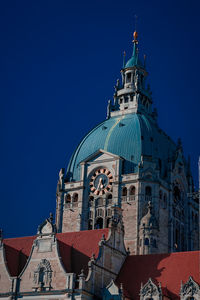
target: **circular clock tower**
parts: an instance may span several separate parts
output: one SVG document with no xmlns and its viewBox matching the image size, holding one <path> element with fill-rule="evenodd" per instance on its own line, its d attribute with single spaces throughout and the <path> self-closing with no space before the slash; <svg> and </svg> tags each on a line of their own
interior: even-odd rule
<svg viewBox="0 0 200 300">
<path fill-rule="evenodd" d="M 59 175 L 57 190 L 56 224 L 58 232 L 64 232 L 84 230 L 91 230 L 108 227 L 112 217 L 114 207 L 119 207 L 123 218 L 125 233 L 125 243 L 132 253 L 138 254 L 159 253 L 195 249 L 195 237 L 190 235 L 194 230 L 194 225 L 191 219 L 198 220 L 198 204 L 187 198 L 187 194 L 193 190 L 193 182 L 188 161 L 184 157 L 181 142 L 175 143 L 159 126 L 157 122 L 157 111 L 152 109 L 152 93 L 147 81 L 148 74 L 146 70 L 145 63 L 141 61 L 139 57 L 137 33 L 134 33 L 133 46 L 133 53 L 131 57 L 123 66 L 121 72 L 121 82 L 117 80 L 113 101 L 108 101 L 107 114 L 107 119 L 98 125 L 85 136 L 72 155 L 66 171 L 62 169 Z M 150 220 L 154 220 L 153 225 Z"/>
</svg>

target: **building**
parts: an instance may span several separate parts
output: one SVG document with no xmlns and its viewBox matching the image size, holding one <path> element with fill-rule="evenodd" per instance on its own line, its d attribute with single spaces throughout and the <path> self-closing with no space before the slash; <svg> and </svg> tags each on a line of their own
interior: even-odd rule
<svg viewBox="0 0 200 300">
<path fill-rule="evenodd" d="M 170 137 L 159 128 L 157 121 L 157 111 L 152 109 L 152 97 L 150 87 L 146 83 L 147 73 L 145 65 L 139 58 L 137 32 L 134 32 L 133 49 L 132 57 L 124 64 L 121 71 L 122 83 L 118 80 L 115 87 L 114 100 L 108 102 L 107 119 L 97 126 L 86 135 L 73 153 L 67 170 L 61 169 L 57 187 L 56 221 L 54 225 L 52 214 L 39 226 L 36 236 L 10 239 L 4 239 L 0 235 L 0 299 L 50 299 L 54 300 L 67 299 L 117 299 L 150 300 L 200 300 L 200 266 L 198 210 L 198 200 L 188 197 L 194 190 L 189 161 L 184 158 L 181 141 L 174 143 Z"/>
<path fill-rule="evenodd" d="M 111 216 L 111 205 L 121 206 L 125 231 L 125 243 L 133 254 L 161 253 L 198 249 L 198 202 L 188 198 L 187 194 L 193 192 L 193 181 L 190 170 L 190 162 L 184 158 L 182 146 L 179 139 L 176 145 L 164 131 L 159 128 L 157 121 L 157 111 L 152 109 L 152 94 L 150 88 L 146 83 L 148 74 L 144 63 L 139 59 L 137 34 L 135 31 L 134 35 L 132 56 L 121 70 L 122 82 L 118 80 L 115 88 L 114 103 L 108 102 L 107 120 L 98 125 L 85 136 L 72 155 L 67 171 L 61 170 L 57 193 L 56 225 L 59 232 L 69 232 L 107 227 Z"/>
</svg>

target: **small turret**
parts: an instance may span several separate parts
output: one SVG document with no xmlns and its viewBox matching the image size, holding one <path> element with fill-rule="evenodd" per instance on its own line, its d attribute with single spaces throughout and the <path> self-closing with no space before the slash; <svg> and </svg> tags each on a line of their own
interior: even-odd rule
<svg viewBox="0 0 200 300">
<path fill-rule="evenodd" d="M 148 74 L 145 68 L 145 63 L 146 57 L 145 55 L 144 63 L 140 60 L 139 56 L 138 43 L 138 34 L 136 30 L 133 34 L 133 52 L 131 57 L 125 64 L 125 51 L 123 57 L 123 67 L 121 71 L 122 79 L 122 85 L 119 84 L 119 80 L 115 87 L 114 100 L 114 105 L 110 113 L 111 117 L 114 116 L 136 112 L 141 112 L 149 114 L 151 116 L 152 111 L 151 107 L 152 103 L 151 92 L 149 85 L 146 88 L 145 81 Z"/>
<path fill-rule="evenodd" d="M 158 232 L 158 224 L 157 219 L 156 219 L 154 214 L 152 204 L 150 200 L 148 203 L 148 210 L 146 215 L 142 218 L 140 222 L 139 235 L 140 241 L 139 245 L 140 249 L 139 250 L 140 254 L 149 254 L 156 253 Z"/>
</svg>

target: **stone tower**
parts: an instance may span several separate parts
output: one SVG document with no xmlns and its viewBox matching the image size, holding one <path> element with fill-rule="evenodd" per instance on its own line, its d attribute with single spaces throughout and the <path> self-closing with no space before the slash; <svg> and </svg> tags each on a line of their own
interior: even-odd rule
<svg viewBox="0 0 200 300">
<path fill-rule="evenodd" d="M 122 81 L 117 80 L 113 101 L 108 101 L 107 114 L 107 119 L 98 125 L 85 136 L 74 152 L 69 163 L 67 170 L 61 169 L 58 182 L 57 191 L 56 224 L 58 232 L 68 232 L 108 227 L 113 213 L 113 208 L 119 207 L 123 218 L 125 233 L 125 243 L 132 253 L 136 254 L 161 253 L 197 249 L 198 245 L 195 238 L 198 233 L 198 203 L 186 196 L 193 191 L 193 182 L 188 161 L 184 158 L 182 146 L 180 140 L 176 143 L 158 126 L 156 109 L 152 110 L 152 94 L 150 86 L 146 84 L 148 74 L 145 65 L 139 57 L 137 32 L 134 32 L 133 47 L 133 53 L 130 59 L 123 66 L 121 71 Z"/>
</svg>

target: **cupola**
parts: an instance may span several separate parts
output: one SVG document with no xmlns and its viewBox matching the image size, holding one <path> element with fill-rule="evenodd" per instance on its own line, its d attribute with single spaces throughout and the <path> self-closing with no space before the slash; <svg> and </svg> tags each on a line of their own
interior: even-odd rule
<svg viewBox="0 0 200 300">
<path fill-rule="evenodd" d="M 151 93 L 149 85 L 146 85 L 146 78 L 148 74 L 145 67 L 145 58 L 143 64 L 139 56 L 138 41 L 138 33 L 135 31 L 133 35 L 133 52 L 131 57 L 125 64 L 125 52 L 124 57 L 123 66 L 121 72 L 122 80 L 122 84 L 118 79 L 115 87 L 114 100 L 114 106 L 110 101 L 108 107 L 108 118 L 121 115 L 140 112 L 141 113 L 146 114 L 153 118 L 151 104 L 152 106 L 152 100 Z"/>
</svg>

